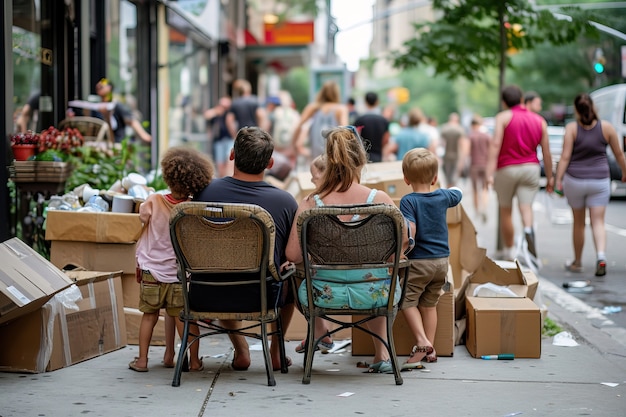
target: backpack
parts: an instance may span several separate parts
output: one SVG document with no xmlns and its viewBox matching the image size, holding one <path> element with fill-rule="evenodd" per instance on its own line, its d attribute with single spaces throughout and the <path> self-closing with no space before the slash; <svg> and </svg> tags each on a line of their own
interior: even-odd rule
<svg viewBox="0 0 626 417">
<path fill-rule="evenodd" d="M 338 122 L 335 116 L 335 110 L 334 108 L 324 114 L 321 110 L 317 110 L 311 119 L 311 123 L 309 131 L 309 144 L 311 152 L 311 158 L 317 157 L 325 152 L 325 140 L 322 135 L 321 132 L 326 129 L 338 126 Z"/>
<path fill-rule="evenodd" d="M 278 106 L 272 114 L 273 123 L 272 134 L 274 141 L 277 147 L 282 148 L 289 146 L 296 126 L 299 120 L 299 115 L 297 111 L 289 107 L 283 106 Z"/>
</svg>

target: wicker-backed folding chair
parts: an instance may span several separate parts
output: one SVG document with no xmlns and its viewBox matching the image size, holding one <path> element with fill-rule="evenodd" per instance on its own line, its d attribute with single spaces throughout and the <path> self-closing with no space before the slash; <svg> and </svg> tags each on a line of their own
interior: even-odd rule
<svg viewBox="0 0 626 417">
<path fill-rule="evenodd" d="M 400 301 L 393 297 L 397 284 L 397 279 L 390 279 L 390 291 L 378 307 L 363 309 L 348 306 L 332 309 L 315 305 L 315 289 L 313 283 L 337 283 L 329 278 L 322 278 L 316 272 L 323 270 L 334 270 L 390 268 L 392 277 L 398 277 L 401 262 L 402 248 L 402 228 L 404 219 L 400 211 L 394 206 L 382 204 L 363 204 L 348 206 L 327 206 L 312 208 L 301 213 L 297 220 L 298 233 L 304 260 L 304 277 L 306 285 L 307 302 L 299 305 L 308 323 L 305 357 L 303 384 L 310 383 L 315 346 L 324 338 L 346 328 L 355 328 L 374 336 L 381 340 L 389 352 L 396 384 L 400 386 L 403 382 L 398 364 L 393 339 L 393 325 Z M 387 318 L 387 342 L 369 330 L 364 324 L 380 315 Z M 338 325 L 335 329 L 331 330 L 314 340 L 315 318 L 322 318 Z M 385 279 L 368 277 L 360 280 L 341 284 L 351 285 Z M 341 221 L 338 216 L 353 216 L 358 214 L 360 219 L 351 221 Z M 351 315 L 364 316 L 353 321 Z M 336 316 L 347 316 L 345 320 L 341 320 Z"/>
<path fill-rule="evenodd" d="M 77 129 L 83 136 L 84 141 L 86 145 L 90 145 L 98 147 L 111 148 L 114 142 L 112 131 L 109 124 L 105 121 L 96 117 L 84 116 L 77 116 L 65 119 L 59 122 L 59 129 L 62 130 L 67 127 L 71 127 Z"/>
<path fill-rule="evenodd" d="M 249 204 L 238 204 L 195 202 L 184 202 L 175 206 L 170 218 L 170 235 L 178 263 L 178 276 L 183 285 L 184 307 L 180 315 L 184 328 L 172 385 L 179 386 L 183 367 L 189 346 L 204 337 L 219 334 L 237 334 L 258 339 L 262 344 L 269 387 L 276 384 L 267 340 L 268 336 L 277 335 L 280 343 L 281 373 L 287 373 L 287 368 L 282 326 L 279 307 L 272 290 L 272 284 L 277 280 L 284 280 L 290 273 L 280 276 L 274 263 L 275 226 L 271 215 L 261 207 Z M 245 320 L 251 322 L 238 329 L 228 329 L 219 325 L 218 320 Z M 190 326 L 195 322 L 204 330 L 197 334 L 190 334 Z M 268 331 L 267 326 L 276 323 L 274 330 Z"/>
</svg>

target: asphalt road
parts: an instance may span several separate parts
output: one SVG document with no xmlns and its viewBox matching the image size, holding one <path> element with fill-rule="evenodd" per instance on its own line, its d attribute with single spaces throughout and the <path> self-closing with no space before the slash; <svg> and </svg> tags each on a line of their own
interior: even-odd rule
<svg viewBox="0 0 626 417">
<path fill-rule="evenodd" d="M 613 321 L 616 325 L 626 329 L 626 198 L 615 198 L 611 200 L 606 213 L 608 273 L 605 277 L 595 277 L 595 250 L 590 225 L 587 224 L 583 254 L 584 273 L 570 273 L 564 269 L 565 262 L 573 258 L 572 233 L 572 215 L 566 199 L 555 194 L 551 196 L 542 190 L 537 196 L 533 205 L 537 250 L 543 265 L 537 274 L 560 287 L 566 282 L 589 279 L 592 290 L 588 293 L 571 293 L 590 306 L 601 311 L 606 307 L 619 307 L 623 310 L 618 313 L 605 313 L 606 317 Z M 483 223 L 474 211 L 470 182 L 462 182 L 459 186 L 464 190 L 463 204 L 466 211 L 472 220 L 477 230 L 477 238 L 479 245 L 486 248 L 488 256 L 497 259 L 497 200 L 495 192 L 491 192 L 490 196 L 487 222 Z M 522 233 L 521 221 L 515 208 L 514 217 L 516 233 Z"/>
</svg>

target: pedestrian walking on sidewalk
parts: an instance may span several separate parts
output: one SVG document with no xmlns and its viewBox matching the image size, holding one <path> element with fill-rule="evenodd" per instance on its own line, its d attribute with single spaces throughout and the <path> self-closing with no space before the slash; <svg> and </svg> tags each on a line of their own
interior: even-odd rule
<svg viewBox="0 0 626 417">
<path fill-rule="evenodd" d="M 523 93 L 517 85 L 504 86 L 501 96 L 506 109 L 496 115 L 494 136 L 489 154 L 487 173 L 488 184 L 493 186 L 498 196 L 500 223 L 500 232 L 504 247 L 503 258 L 514 260 L 516 254 L 514 244 L 514 229 L 512 213 L 513 197 L 517 198 L 518 208 L 522 219 L 524 235 L 529 253 L 536 260 L 538 259 L 533 224 L 532 203 L 539 188 L 540 166 L 537 154 L 537 147 L 541 145 L 545 167 L 552 167 L 552 159 L 550 155 L 546 121 L 540 116 L 524 107 L 522 103 Z M 546 173 L 547 182 L 546 189 L 550 194 L 553 190 L 554 180 L 552 170 L 548 169 Z"/>
<path fill-rule="evenodd" d="M 574 261 L 565 264 L 565 268 L 571 272 L 582 272 L 582 254 L 585 236 L 585 215 L 588 208 L 596 254 L 596 276 L 604 276 L 606 272 L 606 243 L 605 212 L 610 199 L 610 171 L 606 152 L 607 144 L 611 147 L 622 172 L 621 182 L 626 182 L 626 162 L 615 128 L 607 121 L 599 120 L 591 98 L 586 92 L 576 96 L 574 103 L 576 121 L 568 123 L 565 130 L 562 153 L 557 169 L 556 180 L 556 190 L 562 190 L 573 212 L 573 225 L 572 234 L 574 253 Z"/>
</svg>

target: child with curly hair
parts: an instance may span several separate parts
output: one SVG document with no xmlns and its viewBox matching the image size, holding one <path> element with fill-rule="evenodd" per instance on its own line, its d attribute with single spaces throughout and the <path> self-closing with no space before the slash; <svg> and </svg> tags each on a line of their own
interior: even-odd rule
<svg viewBox="0 0 626 417">
<path fill-rule="evenodd" d="M 167 321 L 175 321 L 180 336 L 183 331 L 183 324 L 178 318 L 184 302 L 181 284 L 178 279 L 176 257 L 170 240 L 169 223 L 170 213 L 176 204 L 189 200 L 210 183 L 214 175 L 213 163 L 207 156 L 192 148 L 184 147 L 174 147 L 167 150 L 161 162 L 162 175 L 171 192 L 166 194 L 157 193 L 150 195 L 140 207 L 139 214 L 144 227 L 136 248 L 136 257 L 138 272 L 138 280 L 141 284 L 139 311 L 143 312 L 139 333 L 139 356 L 129 363 L 129 368 L 138 372 L 148 372 L 148 352 L 154 328 L 159 317 L 159 312 L 162 307 L 171 319 L 166 321 L 166 349 L 163 360 L 163 366 L 174 367 L 174 336 L 173 326 L 168 326 Z M 189 370 L 194 371 L 201 371 L 203 366 L 199 353 L 199 345 L 195 342 L 190 349 Z"/>
</svg>

